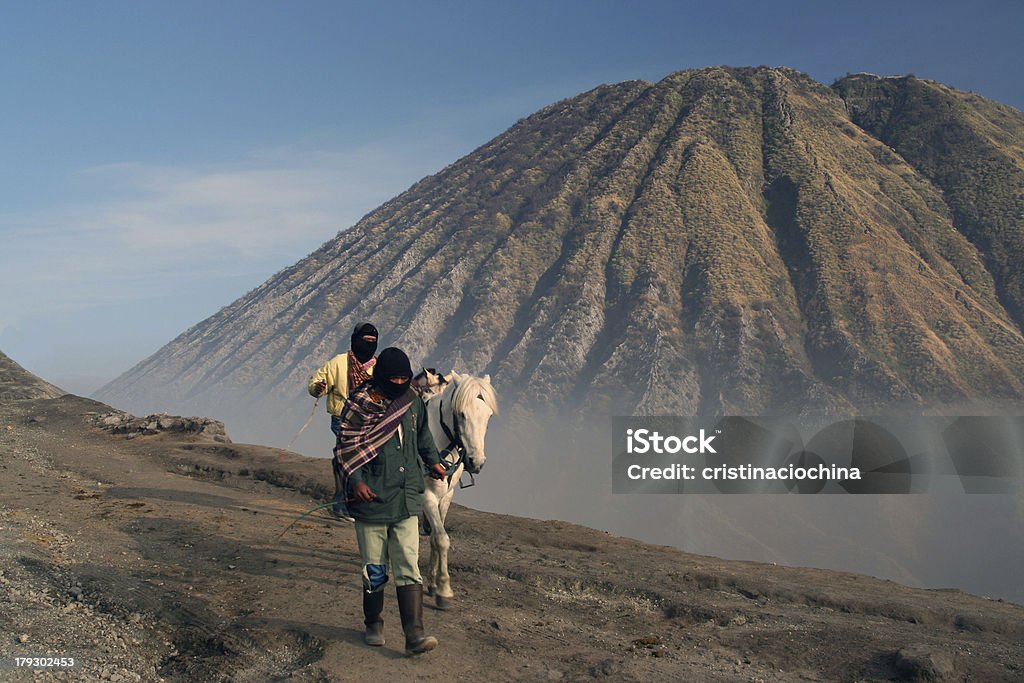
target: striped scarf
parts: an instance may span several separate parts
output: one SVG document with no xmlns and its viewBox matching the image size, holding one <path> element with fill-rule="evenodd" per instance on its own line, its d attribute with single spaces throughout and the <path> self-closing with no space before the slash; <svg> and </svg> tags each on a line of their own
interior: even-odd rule
<svg viewBox="0 0 1024 683">
<path fill-rule="evenodd" d="M 350 391 L 372 378 L 367 371 L 376 364 L 376 358 L 371 358 L 364 364 L 358 360 L 352 351 L 348 351 L 348 386 Z"/>
<path fill-rule="evenodd" d="M 371 399 L 369 393 L 370 384 L 364 384 L 352 391 L 343 409 L 337 444 L 334 453 L 344 472 L 347 477 L 360 467 L 374 459 L 397 430 L 405 414 L 411 406 L 415 395 L 413 391 L 407 391 L 387 405 L 378 404 Z"/>
</svg>

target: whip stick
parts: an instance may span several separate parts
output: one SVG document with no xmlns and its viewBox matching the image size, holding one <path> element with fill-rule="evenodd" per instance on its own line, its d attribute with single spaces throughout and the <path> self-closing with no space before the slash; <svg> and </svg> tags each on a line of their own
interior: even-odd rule
<svg viewBox="0 0 1024 683">
<path fill-rule="evenodd" d="M 302 426 L 287 445 L 285 450 L 290 450 L 293 444 L 310 423 L 315 413 L 320 397 L 317 396 L 310 414 Z"/>
<path fill-rule="evenodd" d="M 289 524 L 274 540 L 277 541 L 289 530 L 297 523 L 307 516 L 316 511 L 334 505 L 333 500 L 332 502 L 318 506 L 302 514 Z"/>
<path fill-rule="evenodd" d="M 285 535 L 293 526 L 312 513 L 317 511 L 334 505 L 335 501 L 333 501 L 318 506 L 302 514 L 295 519 L 279 534 L 274 538 L 275 542 Z M 344 503 L 353 502 L 357 499 L 353 498 L 350 498 L 343 501 Z"/>
</svg>

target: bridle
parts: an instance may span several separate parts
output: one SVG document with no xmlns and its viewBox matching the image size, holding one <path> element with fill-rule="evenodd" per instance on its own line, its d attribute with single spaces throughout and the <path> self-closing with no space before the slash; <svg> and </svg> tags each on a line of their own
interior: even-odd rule
<svg viewBox="0 0 1024 683">
<path fill-rule="evenodd" d="M 460 465 L 464 465 L 466 458 L 466 449 L 462 439 L 461 426 L 453 408 L 453 415 L 454 429 L 449 427 L 445 420 L 443 410 L 444 406 L 443 399 L 439 395 L 438 400 L 439 421 L 441 427 L 449 442 L 448 446 L 438 453 L 445 468 L 449 488 L 451 487 L 453 478 Z M 460 476 L 459 483 L 459 488 L 467 488 L 475 485 L 475 479 L 473 473 L 463 469 L 464 473 L 470 476 L 470 484 L 464 484 Z M 446 459 L 453 453 L 456 457 L 455 461 L 451 463 Z M 461 389 L 457 388 L 453 391 L 452 400 L 454 405 L 455 394 Z"/>
</svg>

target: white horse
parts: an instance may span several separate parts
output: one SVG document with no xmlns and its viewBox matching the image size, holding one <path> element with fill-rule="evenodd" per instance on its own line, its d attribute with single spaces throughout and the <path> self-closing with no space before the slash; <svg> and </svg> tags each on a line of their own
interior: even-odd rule
<svg viewBox="0 0 1024 683">
<path fill-rule="evenodd" d="M 453 595 L 448 568 L 449 537 L 444 528 L 444 521 L 456 489 L 465 470 L 472 474 L 480 473 L 485 461 L 485 435 L 489 418 L 498 413 L 497 398 L 489 376 L 478 377 L 453 373 L 444 380 L 442 391 L 426 400 L 428 423 L 436 445 L 450 473 L 444 480 L 426 479 L 423 519 L 430 533 L 430 567 L 426 580 L 426 594 L 434 596 L 438 609 L 448 609 Z"/>
</svg>

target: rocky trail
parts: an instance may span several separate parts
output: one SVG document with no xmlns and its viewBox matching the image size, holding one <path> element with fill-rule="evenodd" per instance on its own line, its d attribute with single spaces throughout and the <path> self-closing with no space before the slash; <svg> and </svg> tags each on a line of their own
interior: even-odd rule
<svg viewBox="0 0 1024 683">
<path fill-rule="evenodd" d="M 919 590 L 859 575 L 720 560 L 624 539 L 576 526 L 453 508 L 451 565 L 457 605 L 449 612 L 425 609 L 426 630 L 441 640 L 438 650 L 413 659 L 404 655 L 393 588 L 385 605 L 385 648 L 363 646 L 358 556 L 352 525 L 313 514 L 277 538 L 289 523 L 328 495 L 328 463 L 260 446 L 229 443 L 210 423 L 194 422 L 192 430 L 139 424 L 117 433 L 109 406 L 68 395 L 54 400 L 0 400 L 0 659 L 0 680 L 218 681 L 477 680 L 502 681 L 672 680 L 745 681 L 1021 680 L 1024 676 L 1024 607 L 952 591 Z M 22 656 L 73 656 L 80 665 L 72 671 L 13 669 L 8 664 Z M 421 562 L 425 564 L 428 539 L 422 539 Z"/>
</svg>

